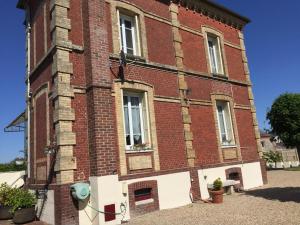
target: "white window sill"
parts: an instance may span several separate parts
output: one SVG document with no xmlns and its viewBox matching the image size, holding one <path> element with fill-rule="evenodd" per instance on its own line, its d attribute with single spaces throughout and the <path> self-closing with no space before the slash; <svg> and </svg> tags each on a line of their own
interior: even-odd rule
<svg viewBox="0 0 300 225">
<path fill-rule="evenodd" d="M 222 149 L 231 148 L 236 148 L 238 146 L 234 145 L 222 145 L 221 147 Z"/>
<path fill-rule="evenodd" d="M 154 199 L 152 198 L 150 199 L 149 199 L 138 201 L 135 202 L 135 205 L 141 205 L 148 204 L 154 202 Z"/>
<path fill-rule="evenodd" d="M 141 153 L 147 153 L 155 151 L 152 149 L 148 149 L 146 150 L 126 150 L 126 154 L 129 153 L 127 154 Z"/>
</svg>

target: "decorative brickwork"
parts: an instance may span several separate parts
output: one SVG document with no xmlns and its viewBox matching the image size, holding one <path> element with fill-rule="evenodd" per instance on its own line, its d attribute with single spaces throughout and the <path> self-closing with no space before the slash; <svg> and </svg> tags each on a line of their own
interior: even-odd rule
<svg viewBox="0 0 300 225">
<path fill-rule="evenodd" d="M 191 117 L 189 113 L 189 103 L 187 99 L 187 95 L 188 89 L 187 84 L 185 80 L 185 74 L 182 72 L 178 72 L 178 81 L 181 101 L 182 119 L 183 117 L 184 130 L 185 144 L 187 160 L 189 166 L 193 167 L 195 164 L 195 151 L 193 148 L 193 134 L 191 130 Z M 171 3 L 170 5 L 170 9 L 172 24 L 173 37 L 173 41 L 175 52 L 176 65 L 179 71 L 184 69 L 183 61 L 184 56 L 181 45 L 182 41 L 182 38 L 180 34 L 179 29 L 180 23 L 178 19 L 178 5 Z"/>
<path fill-rule="evenodd" d="M 60 43 L 66 43 L 70 42 L 68 33 L 71 28 L 70 21 L 68 18 L 69 0 L 65 0 L 61 1 L 57 0 L 52 0 L 50 4 L 51 18 L 52 45 L 57 47 L 53 56 L 52 75 L 54 80 L 53 93 L 54 109 L 53 118 L 55 129 L 56 143 L 59 148 L 58 150 L 55 170 L 57 173 L 57 183 L 60 184 L 72 183 L 74 180 L 73 170 L 76 169 L 76 159 L 73 155 L 73 147 L 76 143 L 76 139 L 75 134 L 72 129 L 72 124 L 75 119 L 74 112 L 71 105 L 72 98 L 74 95 L 73 90 L 70 84 L 71 80 L 71 76 L 73 73 L 73 68 L 72 63 L 70 63 L 69 53 L 68 49 L 62 48 L 60 47 Z"/>
<path fill-rule="evenodd" d="M 239 32 L 238 34 L 239 36 L 241 49 L 242 51 L 242 60 L 243 62 L 246 79 L 249 84 L 248 88 L 249 102 L 250 100 L 251 109 L 253 124 L 253 128 L 255 133 L 255 137 L 257 145 L 257 149 L 260 157 L 262 157 L 262 150 L 260 137 L 260 133 L 256 114 L 256 110 L 254 102 L 254 98 L 251 85 L 250 74 L 248 63 L 248 60 L 246 54 L 246 50 L 244 40 L 244 36 L 242 32 Z"/>
</svg>

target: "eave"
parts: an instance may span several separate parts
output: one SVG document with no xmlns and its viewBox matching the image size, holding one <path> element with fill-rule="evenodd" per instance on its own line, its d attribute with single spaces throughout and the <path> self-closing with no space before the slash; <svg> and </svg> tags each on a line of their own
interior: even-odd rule
<svg viewBox="0 0 300 225">
<path fill-rule="evenodd" d="M 233 27 L 237 29 L 241 29 L 247 24 L 252 21 L 250 21 L 250 19 L 235 12 L 221 5 L 216 3 L 209 0 L 174 0 L 173 2 L 178 4 L 189 9 L 210 17 L 221 22 Z"/>
<path fill-rule="evenodd" d="M 27 0 L 19 0 L 16 6 L 16 8 L 21 9 L 25 10 L 24 9 L 26 8 Z"/>
</svg>

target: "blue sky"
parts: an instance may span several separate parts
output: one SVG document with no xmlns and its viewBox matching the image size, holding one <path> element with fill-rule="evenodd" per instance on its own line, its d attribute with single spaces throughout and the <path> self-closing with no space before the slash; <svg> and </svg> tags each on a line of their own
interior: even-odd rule
<svg viewBox="0 0 300 225">
<path fill-rule="evenodd" d="M 217 0 L 217 2 L 250 18 L 252 21 L 245 29 L 246 44 L 255 99 L 259 123 L 261 128 L 266 127 L 265 116 L 267 109 L 278 95 L 285 92 L 300 92 L 300 61 L 299 57 L 300 47 L 300 30 L 299 23 L 300 1 L 291 1 L 231 0 Z M 1 104 L 0 113 L 0 162 L 7 162 L 18 156 L 22 155 L 19 151 L 23 149 L 23 133 L 4 133 L 3 129 L 12 120 L 25 109 L 25 102 L 24 98 L 25 94 L 25 41 L 23 21 L 23 12 L 15 8 L 17 0 L 11 0 L 1 4 L 0 24 L 2 28 L 0 39 L 0 66 L 1 70 L 0 79 L 0 100 Z"/>
</svg>

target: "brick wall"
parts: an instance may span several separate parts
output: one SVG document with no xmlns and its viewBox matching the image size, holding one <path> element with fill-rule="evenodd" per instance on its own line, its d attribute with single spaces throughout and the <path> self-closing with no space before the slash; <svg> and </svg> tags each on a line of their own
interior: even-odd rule
<svg viewBox="0 0 300 225">
<path fill-rule="evenodd" d="M 57 185 L 53 187 L 54 191 L 55 211 L 55 224 L 58 225 L 72 225 L 79 224 L 78 206 L 76 201 L 74 201 L 71 195 L 70 190 L 70 185 Z"/>
<path fill-rule="evenodd" d="M 195 71 L 208 73 L 207 63 L 205 55 L 205 50 L 204 45 L 205 43 L 203 37 L 181 30 L 182 41 L 182 45 L 184 56 L 183 62 L 186 69 L 193 70 Z"/>
<path fill-rule="evenodd" d="M 186 167 L 186 155 L 184 141 L 184 137 L 182 119 L 181 114 L 180 105 L 175 103 L 167 103 L 155 102 L 155 112 L 157 133 L 158 147 L 160 162 L 162 170 L 172 169 Z"/>
<path fill-rule="evenodd" d="M 147 41 L 149 57 L 149 60 L 159 63 L 169 65 L 175 65 L 175 52 L 173 47 L 172 38 L 172 33 L 171 26 L 157 21 L 155 20 L 146 18 L 145 21 L 146 25 Z"/>
<path fill-rule="evenodd" d="M 252 120 L 251 110 L 242 110 L 240 109 L 235 111 L 237 122 L 238 130 L 239 132 L 241 149 L 243 160 L 252 160 L 256 159 L 256 161 L 259 157 L 257 152 L 257 148 L 255 138 Z"/>
<path fill-rule="evenodd" d="M 192 131 L 194 135 L 194 140 L 193 142 L 196 154 L 196 165 L 200 166 L 208 164 L 216 164 L 220 162 L 218 151 L 218 146 L 216 136 L 216 130 L 214 124 L 214 119 L 213 115 L 212 106 L 198 106 L 194 105 L 190 107 L 190 112 L 192 119 Z"/>
</svg>

